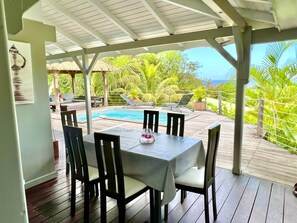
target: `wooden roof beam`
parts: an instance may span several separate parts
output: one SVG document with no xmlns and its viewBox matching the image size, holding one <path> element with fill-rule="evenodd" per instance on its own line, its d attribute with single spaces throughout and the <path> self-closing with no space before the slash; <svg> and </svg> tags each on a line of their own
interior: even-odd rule
<svg viewBox="0 0 297 223">
<path fill-rule="evenodd" d="M 243 17 L 239 14 L 236 10 L 228 1 L 229 0 L 204 0 L 202 1 L 206 4 L 211 8 L 224 20 L 230 25 L 232 26 L 237 25 L 243 32 L 245 29 L 247 24 Z"/>
<path fill-rule="evenodd" d="M 116 25 L 124 32 L 132 38 L 130 39 L 137 40 L 141 39 L 140 37 L 129 28 L 121 21 L 116 17 L 101 3 L 97 0 L 89 0 L 96 8 L 100 13 L 105 14 L 108 19 L 110 20 Z"/>
<path fill-rule="evenodd" d="M 102 43 L 107 44 L 108 42 L 102 35 L 97 32 L 92 28 L 85 23 L 83 22 L 73 15 L 67 10 L 56 2 L 57 1 L 51 0 L 47 0 L 54 8 L 78 25 L 84 30 L 92 35 L 97 39 L 102 42 Z"/>
<path fill-rule="evenodd" d="M 151 0 L 141 0 L 142 2 L 145 6 L 150 12 L 154 17 L 166 31 L 170 34 L 174 34 L 174 29 L 170 23 L 168 22 L 167 21 L 162 15 Z"/>
<path fill-rule="evenodd" d="M 213 19 L 222 20 L 222 18 L 215 13 L 212 9 L 203 2 L 202 1 L 192 0 L 162 0 L 164 1 L 175 5 L 200 14 L 213 18 Z"/>
<path fill-rule="evenodd" d="M 203 40 L 209 38 L 215 38 L 222 37 L 233 36 L 232 29 L 231 27 L 226 27 L 224 28 L 214 29 L 210 30 L 200 31 L 190 33 L 170 35 L 171 36 L 160 37 L 130 42 L 117 44 L 113 45 L 97 47 L 86 49 L 85 48 L 86 54 L 91 54 L 99 52 L 101 53 L 108 52 L 125 50 L 145 47 L 152 46 L 164 45 L 174 43 L 187 42 L 192 41 Z M 47 59 L 48 60 L 71 57 L 74 56 L 81 55 L 81 50 L 75 51 L 64 54 L 59 54 L 48 56 Z"/>
<path fill-rule="evenodd" d="M 275 25 L 276 23 L 274 17 L 272 13 L 262 11 L 246 9 L 239 8 L 235 8 L 242 16 L 242 17 L 258 21 L 273 24 Z"/>
<path fill-rule="evenodd" d="M 207 39 L 206 39 L 208 43 L 220 53 L 234 68 L 237 68 L 237 62 L 223 47 L 223 46 L 218 43 L 215 39 L 209 38 Z"/>
</svg>

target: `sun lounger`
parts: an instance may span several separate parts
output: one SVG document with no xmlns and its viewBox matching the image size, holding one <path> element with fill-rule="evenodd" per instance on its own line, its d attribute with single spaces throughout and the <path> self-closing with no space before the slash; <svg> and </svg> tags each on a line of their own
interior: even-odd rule
<svg viewBox="0 0 297 223">
<path fill-rule="evenodd" d="M 176 110 L 180 112 L 182 112 L 181 108 L 186 108 L 192 110 L 190 111 L 195 111 L 191 108 L 186 107 L 190 101 L 193 95 L 194 94 L 184 94 L 180 100 L 179 102 L 175 103 L 165 103 L 162 105 L 164 110 L 164 108 L 168 108 L 172 110 Z"/>
<path fill-rule="evenodd" d="M 135 102 L 128 97 L 124 94 L 119 95 L 127 102 L 127 106 L 124 107 L 134 107 L 143 106 L 147 106 L 154 107 L 154 102 Z"/>
</svg>

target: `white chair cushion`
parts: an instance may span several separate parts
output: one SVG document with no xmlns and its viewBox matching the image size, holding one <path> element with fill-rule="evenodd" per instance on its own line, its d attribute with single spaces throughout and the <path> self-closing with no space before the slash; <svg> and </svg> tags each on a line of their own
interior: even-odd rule
<svg viewBox="0 0 297 223">
<path fill-rule="evenodd" d="M 134 194 L 138 192 L 146 187 L 148 186 L 146 185 L 140 181 L 137 180 L 133 178 L 126 176 L 124 176 L 125 195 L 125 198 L 129 197 Z M 106 182 L 106 188 L 108 188 L 108 179 Z M 117 180 L 116 183 L 117 184 Z M 117 187 L 117 185 L 115 186 Z M 117 192 L 118 194 L 118 191 Z"/>
<path fill-rule="evenodd" d="M 175 179 L 175 183 L 178 184 L 199 188 L 203 188 L 204 184 L 204 171 L 205 171 L 204 167 L 203 167 L 199 169 L 196 167 L 192 167 L 180 176 L 176 178 Z"/>
<path fill-rule="evenodd" d="M 129 197 L 134 194 L 143 189 L 148 186 L 143 183 L 133 178 L 126 176 L 124 176 L 125 190 L 125 198 Z"/>
<path fill-rule="evenodd" d="M 99 178 L 99 176 L 98 169 L 90 166 L 88 166 L 89 177 L 89 181 L 91 181 Z"/>
</svg>

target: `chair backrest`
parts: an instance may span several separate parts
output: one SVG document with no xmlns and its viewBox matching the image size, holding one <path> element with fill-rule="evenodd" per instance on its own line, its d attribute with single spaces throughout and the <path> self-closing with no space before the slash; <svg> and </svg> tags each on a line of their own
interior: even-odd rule
<svg viewBox="0 0 297 223">
<path fill-rule="evenodd" d="M 129 98 L 129 97 L 124 94 L 119 95 L 129 104 L 132 105 L 134 104 L 134 101 Z"/>
<path fill-rule="evenodd" d="M 70 110 L 68 111 L 61 111 L 61 117 L 62 125 L 65 126 L 65 125 L 69 126 L 73 126 L 78 127 L 76 112 L 76 110 Z"/>
<path fill-rule="evenodd" d="M 172 113 L 167 113 L 167 127 L 166 134 L 172 135 L 179 136 L 183 137 L 184 135 L 184 128 L 185 116 L 184 114 Z"/>
<path fill-rule="evenodd" d="M 186 106 L 189 102 L 193 96 L 193 94 L 184 94 L 178 103 L 178 106 Z"/>
<path fill-rule="evenodd" d="M 103 180 L 100 186 L 101 188 L 107 191 L 107 195 L 111 195 L 113 197 L 120 197 L 124 198 L 125 196 L 124 178 L 120 147 L 120 136 L 102 133 L 96 132 L 94 134 L 96 153 L 97 163 L 99 171 L 99 176 L 107 180 L 107 189 Z"/>
<path fill-rule="evenodd" d="M 81 181 L 86 182 L 84 181 L 89 181 L 88 166 L 87 160 L 85 152 L 83 140 L 82 135 L 82 129 L 77 127 L 69 126 L 63 126 L 64 137 L 65 141 L 65 146 L 67 150 L 68 151 L 70 164 L 72 177 Z"/>
<path fill-rule="evenodd" d="M 153 130 L 151 131 L 158 133 L 159 117 L 159 111 L 145 110 L 144 111 L 143 128 L 144 129 L 148 127 L 149 128 Z"/>
<path fill-rule="evenodd" d="M 217 151 L 219 142 L 220 134 L 220 129 L 221 125 L 220 124 L 216 124 L 208 129 L 208 145 L 206 157 L 205 166 L 205 173 L 204 186 L 207 188 L 213 182 L 215 174 L 215 167 Z"/>
</svg>

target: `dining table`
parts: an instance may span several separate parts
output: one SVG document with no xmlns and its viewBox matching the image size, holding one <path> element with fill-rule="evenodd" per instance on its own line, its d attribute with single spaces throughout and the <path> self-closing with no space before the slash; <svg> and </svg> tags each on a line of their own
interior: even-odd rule
<svg viewBox="0 0 297 223">
<path fill-rule="evenodd" d="M 121 155 L 122 159 L 124 174 L 143 182 L 150 187 L 154 189 L 154 222 L 161 222 L 161 206 L 167 204 L 174 199 L 176 192 L 174 179 L 179 176 L 191 167 L 196 166 L 199 168 L 203 167 L 205 163 L 205 153 L 203 144 L 201 139 L 196 138 L 175 136 L 159 133 L 154 133 L 155 142 L 144 144 L 140 142 L 141 130 L 119 127 L 113 127 L 99 131 L 101 132 L 120 136 Z M 95 151 L 94 134 L 88 134 L 83 137 L 86 154 L 88 162 L 88 165 L 97 167 Z"/>
</svg>

